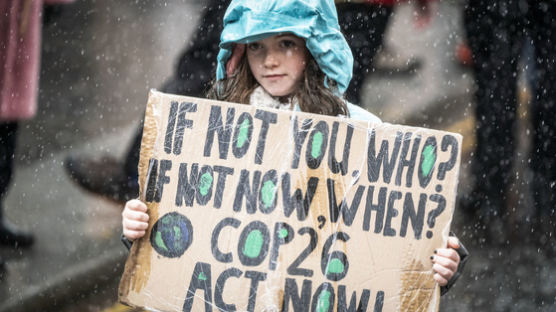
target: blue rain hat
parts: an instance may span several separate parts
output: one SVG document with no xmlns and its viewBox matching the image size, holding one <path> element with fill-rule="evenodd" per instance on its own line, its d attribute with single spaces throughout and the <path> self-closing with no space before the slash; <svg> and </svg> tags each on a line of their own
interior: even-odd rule
<svg viewBox="0 0 556 312">
<path fill-rule="evenodd" d="M 224 17 L 224 28 L 221 35 L 220 50 L 217 60 L 217 81 L 226 78 L 226 64 L 232 53 L 234 43 L 246 44 L 260 40 L 270 36 L 282 33 L 292 33 L 297 36 L 305 39 L 307 48 L 315 59 L 320 68 L 328 78 L 336 82 L 340 94 L 344 93 L 348 86 L 352 76 L 353 58 L 351 51 L 339 27 L 334 0 L 233 0 L 229 6 Z"/>
</svg>

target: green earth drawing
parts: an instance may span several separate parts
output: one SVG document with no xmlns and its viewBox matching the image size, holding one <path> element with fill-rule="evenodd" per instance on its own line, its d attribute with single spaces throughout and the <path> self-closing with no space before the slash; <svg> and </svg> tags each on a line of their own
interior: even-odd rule
<svg viewBox="0 0 556 312">
<path fill-rule="evenodd" d="M 152 229 L 150 238 L 151 246 L 162 256 L 170 258 L 176 258 L 181 256 L 191 244 L 193 239 L 193 229 L 190 220 L 183 215 L 176 212 L 172 212 L 164 215 L 156 222 Z"/>
</svg>

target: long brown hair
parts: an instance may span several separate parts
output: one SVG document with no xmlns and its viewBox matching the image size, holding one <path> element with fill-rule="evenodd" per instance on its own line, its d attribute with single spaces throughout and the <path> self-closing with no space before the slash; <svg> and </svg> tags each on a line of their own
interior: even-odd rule
<svg viewBox="0 0 556 312">
<path fill-rule="evenodd" d="M 327 79 L 328 88 L 324 85 L 326 77 L 319 67 L 313 57 L 309 54 L 307 64 L 304 72 L 304 76 L 296 92 L 292 95 L 297 98 L 301 111 L 332 116 L 343 115 L 348 116 L 349 113 L 345 102 L 332 92 L 337 88 L 335 81 Z M 237 69 L 236 74 L 219 81 L 213 81 L 212 85 L 207 94 L 207 98 L 218 100 L 245 104 L 249 104 L 250 95 L 259 85 L 251 72 L 245 55 L 244 55 Z"/>
</svg>

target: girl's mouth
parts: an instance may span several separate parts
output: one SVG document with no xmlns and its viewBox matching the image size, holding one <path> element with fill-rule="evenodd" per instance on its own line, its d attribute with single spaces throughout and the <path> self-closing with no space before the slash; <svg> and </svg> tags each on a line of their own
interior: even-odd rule
<svg viewBox="0 0 556 312">
<path fill-rule="evenodd" d="M 263 76 L 264 78 L 269 79 L 278 79 L 283 77 L 287 75 L 283 74 L 273 74 L 271 75 L 267 75 Z"/>
</svg>

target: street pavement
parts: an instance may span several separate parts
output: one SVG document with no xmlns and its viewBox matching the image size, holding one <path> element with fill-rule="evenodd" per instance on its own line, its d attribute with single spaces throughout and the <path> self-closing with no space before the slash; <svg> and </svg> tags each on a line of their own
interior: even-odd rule
<svg viewBox="0 0 556 312">
<path fill-rule="evenodd" d="M 17 167 L 12 187 L 6 201 L 6 215 L 10 221 L 34 232 L 38 241 L 31 249 L 14 251 L 6 248 L 0 249 L 0 255 L 7 260 L 7 272 L 0 282 L 0 311 L 32 311 L 53 310 L 78 300 L 81 294 L 95 292 L 120 275 L 127 253 L 120 241 L 121 206 L 83 191 L 70 182 L 63 170 L 63 158 L 70 153 L 97 155 L 105 154 L 122 155 L 142 114 L 149 88 L 158 87 L 170 74 L 179 52 L 194 29 L 200 6 L 193 1 L 173 1 L 148 3 L 82 0 L 67 7 L 56 20 L 45 28 L 38 118 L 22 123 L 16 160 Z M 436 14 L 427 27 L 419 28 L 414 27 L 412 6 L 408 5 L 399 6 L 387 34 L 386 43 L 403 58 L 413 57 L 422 61 L 422 67 L 410 74 L 370 74 L 366 82 L 362 105 L 388 122 L 448 130 L 464 134 L 462 170 L 458 192 L 463 195 L 469 188 L 469 162 L 473 147 L 473 121 L 472 78 L 468 70 L 457 64 L 453 56 L 456 43 L 462 38 L 460 8 L 457 1 L 446 1 L 436 5 Z M 556 309 L 556 265 L 543 249 L 529 242 L 524 243 L 524 233 L 517 233 L 498 246 L 475 239 L 477 234 L 464 214 L 456 209 L 452 228 L 470 250 L 471 255 L 465 273 L 451 291 L 441 301 L 441 311 L 552 311 Z M 529 208 L 525 183 L 516 183 L 516 187 L 525 197 L 514 206 L 518 218 L 524 214 L 518 212 Z M 527 178 L 525 144 L 519 153 L 520 175 Z"/>
</svg>

